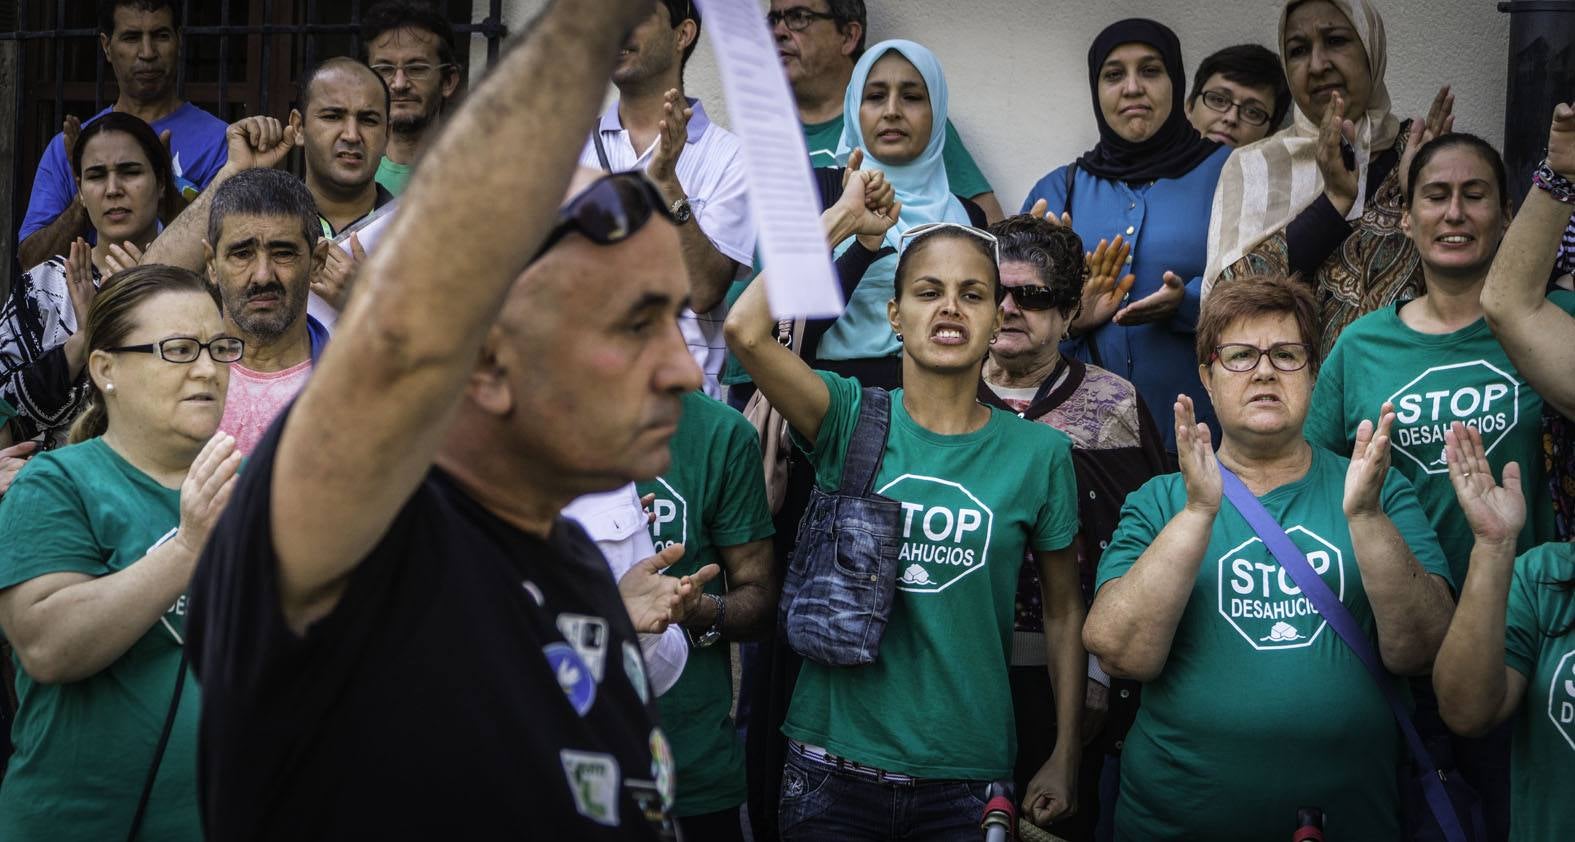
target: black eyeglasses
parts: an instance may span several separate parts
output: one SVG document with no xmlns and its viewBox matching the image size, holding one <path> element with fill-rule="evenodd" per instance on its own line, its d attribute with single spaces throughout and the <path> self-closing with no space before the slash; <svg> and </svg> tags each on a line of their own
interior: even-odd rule
<svg viewBox="0 0 1575 842">
<path fill-rule="evenodd" d="M 1273 367 L 1282 372 L 1293 372 L 1305 368 L 1311 360 L 1311 348 L 1303 343 L 1283 343 L 1276 343 L 1265 349 L 1247 343 L 1228 343 L 1216 347 L 1211 362 L 1217 359 L 1226 370 L 1234 372 L 1248 372 L 1256 369 L 1261 358 L 1267 355 Z"/>
<path fill-rule="evenodd" d="M 612 245 L 632 237 L 656 214 L 673 223 L 677 223 L 666 201 L 651 183 L 640 172 L 628 171 L 603 176 L 584 190 L 559 210 L 557 221 L 532 259 L 532 263 L 570 233 L 578 233 L 598 245 Z"/>
<path fill-rule="evenodd" d="M 816 20 L 838 20 L 835 14 L 817 12 L 804 6 L 798 6 L 779 11 L 771 11 L 766 14 L 766 21 L 769 27 L 774 28 L 778 22 L 784 22 L 789 30 L 797 32 L 804 30 Z"/>
<path fill-rule="evenodd" d="M 1228 113 L 1233 106 L 1237 107 L 1241 121 L 1250 125 L 1257 126 L 1267 125 L 1271 117 L 1270 112 L 1260 106 L 1235 100 L 1229 95 L 1221 91 L 1212 89 L 1204 91 L 1200 96 L 1207 107 L 1219 113 Z"/>
<path fill-rule="evenodd" d="M 194 363 L 205 348 L 213 362 L 226 364 L 239 361 L 243 357 L 244 343 L 240 338 L 219 335 L 205 344 L 191 337 L 171 337 L 152 344 L 113 347 L 104 350 L 115 353 L 128 352 L 156 354 L 165 361 L 180 364 Z"/>
<path fill-rule="evenodd" d="M 1059 305 L 1057 292 L 1043 285 L 1020 285 L 1018 286 L 1006 286 L 1005 290 L 1012 298 L 1019 309 L 1030 311 L 1040 311 L 1055 308 Z"/>
</svg>

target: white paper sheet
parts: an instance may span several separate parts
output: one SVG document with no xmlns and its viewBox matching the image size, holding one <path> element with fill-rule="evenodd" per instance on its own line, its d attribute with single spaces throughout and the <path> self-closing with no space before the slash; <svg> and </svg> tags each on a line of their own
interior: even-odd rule
<svg viewBox="0 0 1575 842">
<path fill-rule="evenodd" d="M 774 316 L 832 317 L 841 314 L 843 301 L 819 219 L 820 209 L 799 120 L 778 55 L 759 4 L 740 0 L 700 0 L 706 28 L 717 56 L 731 125 L 742 141 L 750 205 L 765 271 L 768 299 Z"/>
<path fill-rule="evenodd" d="M 394 218 L 398 205 L 398 200 L 394 200 L 373 211 L 361 220 L 340 232 L 333 239 L 334 243 L 347 254 L 352 254 L 350 239 L 351 234 L 355 235 L 363 250 L 369 255 Z"/>
</svg>

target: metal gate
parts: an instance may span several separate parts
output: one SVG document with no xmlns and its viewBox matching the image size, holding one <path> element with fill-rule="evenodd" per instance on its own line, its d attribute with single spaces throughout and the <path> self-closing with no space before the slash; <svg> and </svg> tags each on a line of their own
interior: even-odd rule
<svg viewBox="0 0 1575 842">
<path fill-rule="evenodd" d="M 177 25 L 182 40 L 177 73 L 177 95 L 229 123 L 254 113 L 283 117 L 297 98 L 297 85 L 304 72 L 325 58 L 340 55 L 360 56 L 360 14 L 373 0 L 183 0 Z M 98 42 L 96 3 L 79 0 L 0 0 L 0 30 L 0 50 L 8 50 L 7 40 L 19 44 L 14 66 L 16 98 L 13 116 L 12 200 L 0 207 L 7 256 L 13 253 L 15 234 L 26 206 L 38 160 L 68 113 L 85 119 L 114 101 L 119 92 Z M 488 63 L 495 59 L 507 31 L 502 18 L 502 0 L 437 0 L 455 24 L 457 60 L 466 79 L 474 38 L 485 38 Z M 472 24 L 473 9 L 485 5 L 485 19 Z"/>
</svg>

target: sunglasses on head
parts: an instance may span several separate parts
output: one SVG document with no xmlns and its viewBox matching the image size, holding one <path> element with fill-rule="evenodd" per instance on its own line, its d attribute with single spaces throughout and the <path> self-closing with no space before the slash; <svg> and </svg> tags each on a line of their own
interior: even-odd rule
<svg viewBox="0 0 1575 842">
<path fill-rule="evenodd" d="M 666 201 L 651 183 L 639 172 L 629 171 L 604 175 L 579 193 L 558 211 L 558 220 L 530 261 L 533 262 L 568 235 L 577 233 L 599 246 L 615 245 L 635 235 L 656 214 L 671 222 L 676 221 Z"/>
<path fill-rule="evenodd" d="M 992 234 L 987 231 L 968 225 L 952 222 L 935 222 L 913 226 L 903 233 L 900 238 L 901 247 L 905 250 L 918 240 L 924 237 L 937 232 L 950 229 L 960 231 L 989 243 L 993 251 L 997 266 L 1000 260 L 999 240 Z"/>
</svg>

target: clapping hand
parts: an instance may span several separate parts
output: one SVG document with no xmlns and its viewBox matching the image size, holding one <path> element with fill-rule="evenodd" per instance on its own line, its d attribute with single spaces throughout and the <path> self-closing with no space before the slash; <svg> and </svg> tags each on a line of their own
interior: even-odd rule
<svg viewBox="0 0 1575 842">
<path fill-rule="evenodd" d="M 92 249 L 83 238 L 78 237 L 71 243 L 65 262 L 65 273 L 68 292 L 76 322 L 76 332 L 82 332 L 86 329 L 88 313 L 98 291 L 93 275 Z"/>
<path fill-rule="evenodd" d="M 1504 465 L 1502 485 L 1496 484 L 1477 429 L 1455 422 L 1445 433 L 1445 458 L 1448 465 L 1448 473 L 1458 501 L 1476 539 L 1487 543 L 1514 544 L 1526 518 L 1526 506 L 1521 483 L 1520 468 L 1516 462 L 1509 462 Z"/>
<path fill-rule="evenodd" d="M 310 289 L 337 311 L 343 309 L 356 271 L 367 258 L 356 233 L 352 233 L 349 238 L 350 254 L 326 238 L 319 240 L 314 268 L 310 274 Z"/>
<path fill-rule="evenodd" d="M 1349 213 L 1357 198 L 1357 167 L 1347 167 L 1341 147 L 1342 140 L 1348 143 L 1355 143 L 1355 126 L 1353 122 L 1344 118 L 1344 101 L 1339 92 L 1331 94 L 1321 125 L 1315 153 L 1315 160 L 1324 182 L 1325 192 L 1333 206 L 1343 215 Z"/>
<path fill-rule="evenodd" d="M 1072 321 L 1071 332 L 1075 335 L 1085 334 L 1107 323 L 1118 310 L 1135 282 L 1135 274 L 1120 275 L 1128 264 L 1127 260 L 1132 248 L 1119 234 L 1112 241 L 1101 240 L 1093 252 L 1085 254 L 1085 263 L 1090 276 L 1084 285 L 1079 312 Z"/>
<path fill-rule="evenodd" d="M 1344 487 L 1343 510 L 1348 519 L 1381 513 L 1380 496 L 1382 487 L 1390 465 L 1390 432 L 1396 416 L 1392 404 L 1386 402 L 1382 406 L 1376 428 L 1371 420 L 1364 419 L 1359 424 Z"/>
<path fill-rule="evenodd" d="M 1422 146 L 1443 135 L 1452 132 L 1454 121 L 1453 109 L 1454 97 L 1448 85 L 1441 88 L 1433 101 L 1426 119 L 1413 119 L 1409 129 L 1406 146 L 1397 170 L 1403 195 L 1408 192 L 1408 182 L 1411 163 Z"/>
<path fill-rule="evenodd" d="M 720 574 L 720 566 L 712 563 L 680 579 L 688 587 L 679 600 L 679 604 L 672 613 L 671 623 L 687 624 L 698 615 L 703 598 L 704 588 L 706 584 Z"/>
<path fill-rule="evenodd" d="M 657 145 L 646 173 L 657 186 L 677 187 L 676 165 L 687 141 L 687 125 L 693 114 L 693 109 L 688 106 L 677 89 L 671 89 L 666 92 L 663 107 L 665 116 L 658 124 Z"/>
<path fill-rule="evenodd" d="M 143 251 L 134 242 L 126 241 L 121 244 L 110 244 L 104 258 L 105 267 L 111 275 L 139 265 L 143 258 Z"/>
<path fill-rule="evenodd" d="M 1223 481 L 1218 460 L 1212 446 L 1211 433 L 1207 425 L 1196 421 L 1194 405 L 1191 397 L 1181 394 L 1173 406 L 1179 467 L 1182 474 L 1187 496 L 1186 507 L 1212 516 L 1219 510 L 1223 493 Z"/>
<path fill-rule="evenodd" d="M 201 551 L 213 526 L 229 501 L 242 457 L 233 437 L 221 431 L 210 438 L 191 465 L 180 489 L 179 507 L 180 517 L 177 537 L 194 556 Z"/>
<path fill-rule="evenodd" d="M 1048 213 L 1048 200 L 1041 198 L 1032 205 L 1028 214 L 1034 217 L 1062 227 L 1070 227 L 1072 222 L 1069 212 L 1064 210 L 1059 219 Z"/>
<path fill-rule="evenodd" d="M 689 577 L 665 576 L 663 571 L 683 556 L 684 544 L 672 544 L 653 556 L 636 563 L 619 579 L 618 586 L 622 599 L 637 632 L 656 634 L 663 632 L 681 610 L 683 598 L 694 588 Z"/>
<path fill-rule="evenodd" d="M 79 118 L 74 115 L 67 115 L 64 119 L 62 125 L 62 139 L 67 161 L 72 158 L 74 149 L 80 136 L 81 122 Z"/>
<path fill-rule="evenodd" d="M 1162 283 L 1159 289 L 1117 311 L 1112 318 L 1115 323 L 1124 326 L 1131 326 L 1169 319 L 1178 309 L 1185 296 L 1185 281 L 1174 272 L 1166 271 L 1162 277 Z"/>
</svg>

